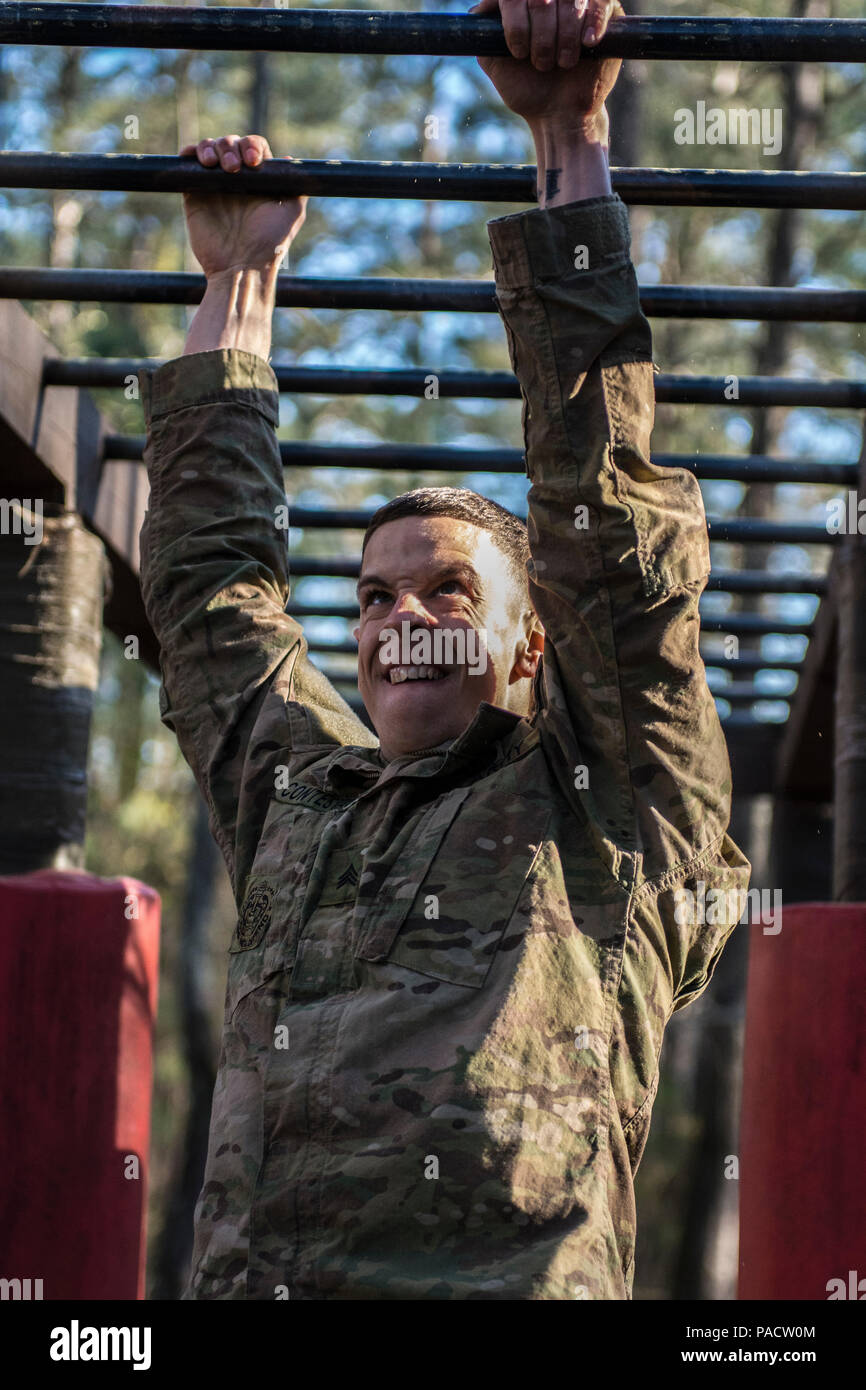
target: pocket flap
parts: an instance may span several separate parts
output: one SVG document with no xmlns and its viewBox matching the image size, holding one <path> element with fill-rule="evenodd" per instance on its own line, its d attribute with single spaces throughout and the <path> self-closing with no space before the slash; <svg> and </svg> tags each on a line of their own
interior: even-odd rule
<svg viewBox="0 0 866 1390">
<path fill-rule="evenodd" d="M 374 902 L 366 911 L 355 955 L 361 959 L 374 962 L 387 958 L 394 940 L 438 851 L 445 834 L 472 788 L 462 787 L 445 794 L 422 821 L 410 845 L 391 868 L 378 890 Z M 365 872 L 375 873 L 375 863 L 367 862 Z"/>
<path fill-rule="evenodd" d="M 452 817 L 437 846 L 438 853 L 428 858 L 429 869 L 411 897 L 398 912 L 392 913 L 388 961 L 444 981 L 476 988 L 483 985 L 541 846 L 551 815 L 550 806 L 518 796 L 505 796 L 494 804 L 474 802 Z"/>
</svg>

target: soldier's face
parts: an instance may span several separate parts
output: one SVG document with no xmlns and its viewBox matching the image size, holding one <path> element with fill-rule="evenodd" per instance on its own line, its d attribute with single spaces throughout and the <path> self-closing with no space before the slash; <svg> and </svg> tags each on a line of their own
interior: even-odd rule
<svg viewBox="0 0 866 1390">
<path fill-rule="evenodd" d="M 375 728 L 386 760 L 440 743 L 459 734 L 469 725 L 482 700 L 526 713 L 530 684 L 544 639 L 534 639 L 530 650 L 521 616 L 523 604 L 509 572 L 508 562 L 488 531 L 453 518 L 411 516 L 386 523 L 373 534 L 366 548 L 358 587 L 360 622 L 353 632 L 359 644 L 358 680 L 360 693 Z"/>
</svg>

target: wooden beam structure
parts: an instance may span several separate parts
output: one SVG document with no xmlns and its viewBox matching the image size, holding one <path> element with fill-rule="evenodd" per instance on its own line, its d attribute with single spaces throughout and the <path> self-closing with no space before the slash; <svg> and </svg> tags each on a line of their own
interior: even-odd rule
<svg viewBox="0 0 866 1390">
<path fill-rule="evenodd" d="M 149 486 L 142 466 L 133 462 L 117 462 L 103 474 L 104 438 L 111 431 L 86 391 L 76 388 L 43 387 L 44 362 L 57 357 L 57 350 L 18 302 L 0 301 L 0 490 L 5 498 L 38 498 L 76 512 L 103 542 L 110 565 L 111 582 L 104 609 L 104 624 L 120 638 L 137 635 L 141 657 L 153 667 L 158 668 L 158 645 L 144 611 L 139 582 L 138 538 L 146 507 Z"/>
</svg>

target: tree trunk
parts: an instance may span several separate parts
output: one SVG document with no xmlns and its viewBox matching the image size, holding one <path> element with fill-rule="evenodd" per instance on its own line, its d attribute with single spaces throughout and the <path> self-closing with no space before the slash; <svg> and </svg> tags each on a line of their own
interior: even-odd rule
<svg viewBox="0 0 866 1390">
<path fill-rule="evenodd" d="M 253 133 L 268 136 L 270 88 L 270 71 L 267 53 L 255 51 L 252 55 L 250 98 L 250 118 L 249 133 Z"/>
</svg>

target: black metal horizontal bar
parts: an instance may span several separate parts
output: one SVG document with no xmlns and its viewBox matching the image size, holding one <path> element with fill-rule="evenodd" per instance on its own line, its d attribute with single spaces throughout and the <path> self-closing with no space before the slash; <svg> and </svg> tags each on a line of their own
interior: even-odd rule
<svg viewBox="0 0 866 1390">
<path fill-rule="evenodd" d="M 710 683 L 711 692 L 714 697 L 726 699 L 733 703 L 738 700 L 773 699 L 791 699 L 795 691 L 769 692 L 757 687 L 754 681 L 734 681 L 726 685 Z"/>
<path fill-rule="evenodd" d="M 360 556 L 340 557 L 316 557 L 290 555 L 290 571 L 292 579 L 312 577 L 339 577 L 357 579 L 360 573 Z"/>
<path fill-rule="evenodd" d="M 727 615 L 723 618 L 702 617 L 701 626 L 703 633 L 747 636 L 775 634 L 786 635 L 810 635 L 812 624 L 757 614 L 746 614 L 738 613 Z M 359 609 L 357 603 L 329 603 L 313 604 L 290 601 L 285 611 L 298 619 L 323 618 L 338 618 L 354 621 L 358 618 Z"/>
<path fill-rule="evenodd" d="M 443 311 L 497 313 L 493 281 L 378 277 L 329 277 L 295 276 L 284 273 L 277 278 L 276 307 L 286 308 Z M 78 269 L 66 270 L 38 267 L 0 267 L 0 298 L 68 300 L 83 302 L 199 305 L 206 286 L 206 276 L 189 272 Z M 837 302 L 845 322 L 858 306 L 847 303 L 848 291 L 831 291 L 830 312 L 834 312 L 833 294 L 846 296 Z M 809 290 L 808 295 L 823 293 Z"/>
<path fill-rule="evenodd" d="M 743 706 L 763 702 L 782 702 L 789 705 L 795 697 L 796 692 L 771 693 L 763 690 L 752 683 L 744 684 L 735 687 L 712 689 L 711 694 L 714 700 L 724 700 L 732 706 Z M 346 690 L 357 693 L 358 689 L 356 673 L 341 670 L 338 665 L 327 662 L 316 662 L 317 667 L 326 678 L 343 694 Z"/>
<path fill-rule="evenodd" d="M 778 523 L 755 518 L 715 519 L 709 518 L 710 540 L 743 543 L 831 544 L 836 538 L 821 523 Z M 364 530 L 374 513 L 360 508 L 339 508 L 317 509 L 298 507 L 289 507 L 289 525 L 298 529 L 323 530 Z"/>
<path fill-rule="evenodd" d="M 349 395 L 406 395 L 430 398 L 431 391 L 448 398 L 520 399 L 520 389 L 516 376 L 507 371 L 439 370 L 432 368 L 394 369 L 366 369 L 324 366 L 298 366 L 272 363 L 279 389 L 284 392 Z M 827 381 L 765 377 L 719 377 L 658 374 L 654 377 L 656 402 L 674 404 L 822 406 L 826 408 L 866 408 L 866 381 Z M 45 359 L 43 374 L 43 386 L 114 387 L 125 386 L 127 378 L 162 365 L 157 359 Z"/>
<path fill-rule="evenodd" d="M 736 658 L 727 659 L 721 656 L 714 657 L 704 653 L 703 659 L 707 669 L 719 669 L 733 671 L 753 671 L 766 669 L 781 670 L 796 673 L 803 663 L 799 660 L 767 659 L 756 653 L 744 653 Z M 313 653 L 357 656 L 358 646 L 353 640 L 333 642 L 313 641 L 308 642 L 308 650 Z"/>
<path fill-rule="evenodd" d="M 299 619 L 328 618 L 339 618 L 353 621 L 357 621 L 359 614 L 359 607 L 357 603 L 324 603 L 320 604 L 290 601 L 285 610 L 289 615 Z"/>
<path fill-rule="evenodd" d="M 317 663 L 318 668 L 333 685 L 342 691 L 346 686 L 357 692 L 357 676 L 350 672 L 343 672 L 327 663 Z"/>
<path fill-rule="evenodd" d="M 767 739 L 774 740 L 780 737 L 778 733 L 784 721 L 773 722 L 757 719 L 751 714 L 736 710 L 730 714 L 720 714 L 720 721 L 726 735 L 735 735 L 740 730 L 759 730 Z M 342 696 L 350 708 L 363 719 L 367 716 L 361 695 L 350 691 Z"/>
<path fill-rule="evenodd" d="M 776 723 L 757 719 L 751 715 L 738 711 L 728 715 L 720 714 L 720 721 L 726 734 L 732 734 L 741 729 L 759 729 L 766 733 L 768 738 L 777 737 L 770 732 L 775 728 L 780 728 L 784 720 Z M 342 694 L 345 701 L 354 712 L 363 718 L 365 713 L 365 707 L 361 695 L 350 691 Z"/>
<path fill-rule="evenodd" d="M 744 653 L 740 657 L 731 659 L 715 658 L 704 654 L 703 659 L 707 668 L 714 670 L 719 669 L 735 672 L 755 671 L 767 669 L 785 671 L 796 674 L 803 664 L 798 660 L 766 659 L 755 653 Z M 336 642 L 308 641 L 308 650 L 312 653 L 338 656 L 343 655 L 356 657 L 358 650 L 357 643 L 350 640 Z"/>
<path fill-rule="evenodd" d="M 530 203 L 537 202 L 536 166 L 321 160 L 271 159 L 257 169 L 242 168 L 232 174 L 202 166 L 196 159 L 162 155 L 50 153 L 38 151 L 0 151 L 0 188 L 164 192 L 211 192 L 280 196 L 316 196 Z M 866 173 L 619 168 L 610 170 L 613 188 L 626 203 L 639 205 L 851 209 L 866 209 Z"/>
<path fill-rule="evenodd" d="M 825 525 L 818 523 L 784 523 L 749 517 L 740 517 L 729 519 L 707 518 L 710 542 L 726 542 L 744 544 L 778 543 L 800 545 L 830 545 L 837 539 L 836 535 L 829 533 Z"/>
<path fill-rule="evenodd" d="M 163 48 L 351 54 L 504 55 L 508 53 L 499 17 L 277 8 L 243 9 L 233 7 L 193 8 L 130 5 L 0 3 L 0 39 L 2 43 L 99 47 Z M 820 19 L 664 17 L 628 16 L 612 20 L 605 38 L 593 49 L 582 49 L 589 56 L 689 60 L 809 61 L 846 62 L 866 59 L 866 26 L 859 20 Z"/>
<path fill-rule="evenodd" d="M 525 474 L 525 456 L 522 450 L 506 447 L 468 448 L 434 445 L 389 444 L 353 445 L 280 441 L 282 463 L 287 467 L 337 467 L 389 471 L 487 472 L 493 474 Z M 737 480 L 749 483 L 840 484 L 857 485 L 858 464 L 827 463 L 815 460 L 785 460 L 762 455 L 742 456 L 664 454 L 652 454 L 651 461 L 657 466 L 687 469 L 703 480 Z M 105 459 L 139 460 L 143 456 L 144 436 L 106 436 Z"/>
<path fill-rule="evenodd" d="M 353 641 L 325 642 L 318 642 L 308 641 L 308 652 L 337 655 L 347 655 L 358 656 L 358 645 Z"/>
<path fill-rule="evenodd" d="M 768 659 L 755 652 L 746 652 L 735 658 L 728 658 L 703 651 L 702 656 L 705 666 L 709 669 L 717 669 L 735 671 L 755 671 L 767 669 L 788 671 L 796 673 L 802 666 L 802 660 L 776 659 Z"/>
<path fill-rule="evenodd" d="M 736 388 L 732 384 L 734 377 L 689 376 L 658 373 L 655 377 L 655 400 L 660 403 L 723 405 L 738 407 L 750 405 L 777 405 L 793 407 L 819 406 L 826 408 L 843 408 L 858 409 L 866 406 L 866 381 L 837 380 L 822 382 L 813 380 L 766 377 L 736 377 Z"/>
<path fill-rule="evenodd" d="M 776 573 L 768 571 L 730 571 L 716 570 L 710 575 L 707 590 L 736 593 L 824 594 L 827 589 L 826 576 Z M 334 557 L 293 556 L 290 563 L 292 577 L 343 577 L 357 579 L 360 573 L 361 559 L 359 555 Z"/>
<path fill-rule="evenodd" d="M 378 444 L 366 445 L 323 444 L 291 441 L 280 441 L 281 458 L 285 467 L 342 467 L 394 471 L 486 472 L 505 474 L 525 474 L 525 455 L 523 449 L 501 446 L 478 448 L 455 448 L 445 445 Z"/>
<path fill-rule="evenodd" d="M 788 704 L 795 698 L 796 692 L 789 692 L 781 693 L 764 691 L 752 683 L 748 684 L 744 683 L 727 688 L 720 688 L 711 690 L 714 699 L 722 699 L 733 705 L 750 705 L 754 703 L 770 701 L 775 702 L 781 701 Z"/>
<path fill-rule="evenodd" d="M 785 721 L 770 721 L 757 719 L 750 713 L 736 710 L 728 714 L 720 714 L 720 720 L 727 739 L 735 739 L 739 731 L 747 731 L 760 730 L 763 737 L 770 743 L 771 747 L 778 744 Z M 771 790 L 769 782 L 767 782 L 767 791 Z"/>
<path fill-rule="evenodd" d="M 731 480 L 749 483 L 834 484 L 856 486 L 859 474 L 857 463 L 833 463 L 817 460 L 779 459 L 764 455 L 749 455 L 745 456 L 652 454 L 651 461 L 661 466 L 681 467 L 692 471 L 702 481 Z"/>
<path fill-rule="evenodd" d="M 809 635 L 812 630 L 812 623 L 751 613 L 736 613 L 718 617 L 701 616 L 701 629 L 703 634 L 718 634 L 746 636 L 778 634 L 783 635 Z"/>
<path fill-rule="evenodd" d="M 766 701 L 791 703 L 795 696 L 795 692 L 769 693 L 751 683 L 728 688 L 710 690 L 714 700 L 724 700 L 733 706 L 744 706 Z M 350 671 L 344 671 L 337 665 L 327 662 L 316 662 L 317 667 L 328 680 L 342 693 L 347 689 L 352 692 L 358 692 L 357 675 Z"/>
<path fill-rule="evenodd" d="M 814 288 L 696 286 L 675 285 L 671 286 L 642 286 L 640 290 L 642 310 L 650 318 L 749 319 L 769 321 L 862 322 L 866 316 L 866 292 Z"/>
<path fill-rule="evenodd" d="M 699 286 L 640 286 L 641 306 L 649 318 L 745 319 L 764 321 L 861 322 L 866 320 L 866 291 L 811 288 Z M 486 280 L 410 279 L 382 277 L 312 277 L 279 275 L 276 294 L 277 307 L 345 310 L 497 312 L 494 283 Z M 0 267 L 0 298 L 112 303 L 200 304 L 207 283 L 204 276 L 188 272 Z"/>
<path fill-rule="evenodd" d="M 828 591 L 827 575 L 783 573 L 762 570 L 754 571 L 733 571 L 713 570 L 710 575 L 706 590 L 737 593 L 810 594 L 822 596 Z"/>
<path fill-rule="evenodd" d="M 506 447 L 489 447 L 480 449 L 390 443 L 355 445 L 280 441 L 281 458 L 285 467 L 341 467 L 388 471 L 487 472 L 493 474 L 525 474 L 525 456 L 523 450 Z M 744 456 L 652 454 L 652 462 L 659 466 L 687 469 L 703 480 L 738 480 L 749 483 L 844 484 L 857 486 L 858 464 L 825 463 L 820 461 L 776 459 L 765 455 Z M 104 457 L 107 462 L 142 460 L 145 436 L 108 435 L 104 440 Z"/>
<path fill-rule="evenodd" d="M 733 613 L 722 617 L 702 616 L 701 623 L 702 635 L 720 634 L 741 636 L 782 635 L 810 635 L 812 628 L 812 623 L 751 613 Z M 358 604 L 341 602 L 313 604 L 291 601 L 285 611 L 298 618 L 340 618 L 353 621 L 358 620 Z M 789 669 L 791 663 L 785 663 L 784 669 Z"/>
<path fill-rule="evenodd" d="M 494 474 L 526 474 L 524 450 L 502 446 L 473 449 L 442 445 L 382 444 L 358 445 L 280 441 L 282 463 L 287 467 L 342 467 L 389 471 L 488 472 Z M 809 460 L 778 459 L 763 455 L 730 456 L 654 453 L 650 460 L 658 466 L 687 469 L 703 480 L 737 480 L 749 483 L 841 484 L 856 485 L 858 477 L 857 462 L 843 464 Z M 136 459 L 143 457 L 144 436 L 108 436 L 105 441 L 105 458 Z"/>
</svg>

